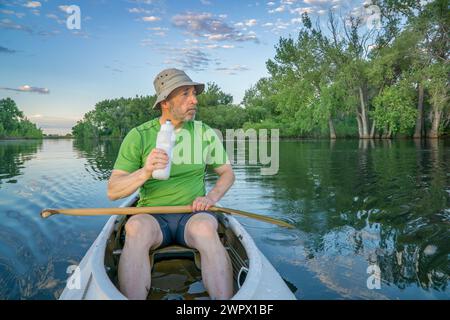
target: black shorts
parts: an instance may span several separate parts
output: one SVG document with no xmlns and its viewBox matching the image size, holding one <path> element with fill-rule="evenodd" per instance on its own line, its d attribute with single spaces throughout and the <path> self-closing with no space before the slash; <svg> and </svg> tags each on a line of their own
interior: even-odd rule
<svg viewBox="0 0 450 320">
<path fill-rule="evenodd" d="M 205 211 L 201 211 L 201 212 L 181 214 L 155 214 L 151 215 L 158 221 L 163 235 L 163 240 L 161 244 L 158 248 L 162 248 L 171 245 L 175 244 L 183 246 L 188 246 L 185 241 L 184 237 L 185 227 L 188 220 L 194 215 L 198 213 L 206 213 L 212 216 L 217 219 L 216 214 L 212 212 Z"/>
</svg>

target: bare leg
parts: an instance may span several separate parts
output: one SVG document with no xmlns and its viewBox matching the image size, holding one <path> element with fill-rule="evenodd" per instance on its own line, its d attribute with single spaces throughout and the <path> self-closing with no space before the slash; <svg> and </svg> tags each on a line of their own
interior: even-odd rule
<svg viewBox="0 0 450 320">
<path fill-rule="evenodd" d="M 229 299 L 233 296 L 232 268 L 230 259 L 218 236 L 217 231 L 218 224 L 215 218 L 208 214 L 203 213 L 199 213 L 190 218 L 186 224 L 185 233 L 185 240 L 188 246 L 198 249 L 201 256 L 202 276 L 204 285 L 212 299 Z"/>
<path fill-rule="evenodd" d="M 149 215 L 136 215 L 129 219 L 125 226 L 126 232 L 126 239 L 119 263 L 118 273 L 120 288 L 121 292 L 129 299 L 146 299 L 151 286 L 151 274 L 149 258 L 149 252 L 150 248 L 155 248 L 159 246 L 163 239 L 162 232 L 156 219 Z"/>
</svg>

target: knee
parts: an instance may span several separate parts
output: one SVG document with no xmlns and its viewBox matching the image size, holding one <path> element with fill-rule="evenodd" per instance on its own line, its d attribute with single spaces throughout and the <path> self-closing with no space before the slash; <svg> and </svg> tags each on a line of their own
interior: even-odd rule
<svg viewBox="0 0 450 320">
<path fill-rule="evenodd" d="M 193 221 L 189 226 L 187 234 L 189 238 L 198 248 L 198 245 L 205 245 L 215 243 L 216 240 L 218 240 L 217 229 L 217 222 L 212 219 L 200 219 L 196 221 Z"/>
<path fill-rule="evenodd" d="M 139 239 L 139 241 L 148 242 L 152 242 L 157 239 L 158 231 L 158 226 L 159 228 L 157 221 L 153 217 L 141 215 L 132 216 L 128 221 L 125 226 L 126 236 L 127 239 Z"/>
</svg>

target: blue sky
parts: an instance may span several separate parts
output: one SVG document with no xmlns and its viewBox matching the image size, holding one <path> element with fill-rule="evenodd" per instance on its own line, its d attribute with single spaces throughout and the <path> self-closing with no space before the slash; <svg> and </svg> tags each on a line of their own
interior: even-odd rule
<svg viewBox="0 0 450 320">
<path fill-rule="evenodd" d="M 363 1 L 325 0 L 280 0 L 276 1 L 202 0 L 171 1 L 167 0 L 122 0 L 60 1 L 44 0 L 38 1 L 0 0 L 0 98 L 11 97 L 30 120 L 36 123 L 48 133 L 70 133 L 70 127 L 88 111 L 92 110 L 98 100 L 154 94 L 153 78 L 160 70 L 170 67 L 182 68 L 196 81 L 217 83 L 224 91 L 233 95 L 235 103 L 240 103 L 246 90 L 267 74 L 265 62 L 274 56 L 276 44 L 280 36 L 296 35 L 302 12 L 308 12 L 313 20 L 326 18 L 329 9 L 342 13 L 361 8 Z M 66 24 L 69 14 L 64 10 L 71 5 L 77 5 L 81 9 L 80 29 L 69 30 Z"/>
</svg>

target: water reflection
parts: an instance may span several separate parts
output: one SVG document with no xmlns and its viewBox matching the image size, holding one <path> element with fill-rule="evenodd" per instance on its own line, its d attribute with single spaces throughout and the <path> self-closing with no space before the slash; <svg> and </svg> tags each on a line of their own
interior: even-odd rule
<svg viewBox="0 0 450 320">
<path fill-rule="evenodd" d="M 77 152 L 78 156 L 86 159 L 87 163 L 85 167 L 86 171 L 96 180 L 108 180 L 110 176 L 112 169 L 120 147 L 121 141 L 119 140 L 110 140 L 80 139 L 76 139 L 73 144 L 74 148 Z"/>
<path fill-rule="evenodd" d="M 0 189 L 3 182 L 4 183 L 15 183 L 18 181 L 15 179 L 11 179 L 22 174 L 22 170 L 25 162 L 31 160 L 37 152 L 41 149 L 42 145 L 42 140 L 23 140 L 19 142 L 14 140 L 12 141 L 0 141 Z"/>
<path fill-rule="evenodd" d="M 109 206 L 103 184 L 95 183 L 92 178 L 83 174 L 84 158 L 77 159 L 72 146 L 72 140 L 16 140 L 12 141 L 0 141 L 0 299 L 56 299 L 64 287 L 67 276 L 66 270 L 69 265 L 78 263 L 104 224 L 105 218 L 86 219 L 62 217 L 50 220 L 43 220 L 38 216 L 41 209 L 48 207 L 72 207 Z M 15 184 L 5 184 L 13 180 Z"/>
<path fill-rule="evenodd" d="M 325 141 L 284 141 L 280 143 L 280 171 L 275 176 L 261 176 L 259 166 L 245 164 L 235 165 L 236 183 L 220 204 L 291 221 L 298 228 L 293 231 L 245 218 L 239 219 L 254 238 L 259 247 L 296 292 L 297 298 L 346 298 L 405 299 L 450 298 L 449 287 L 450 164 L 450 141 L 371 141 L 367 140 Z M 69 141 L 53 145 L 9 146 L 0 143 L 1 170 L 0 183 L 23 174 L 16 185 L 9 185 L 9 193 L 0 188 L 0 212 L 3 218 L 0 230 L 0 297 L 53 298 L 62 289 L 66 275 L 65 268 L 70 264 L 79 261 L 103 224 L 104 220 L 59 217 L 45 222 L 36 221 L 35 213 L 44 207 L 71 207 L 114 206 L 106 198 L 106 184 L 120 146 L 120 141 Z M 381 290 L 369 290 L 367 286 L 367 267 L 377 265 L 381 273 Z M 206 178 L 207 189 L 212 188 L 216 177 L 209 173 Z"/>
<path fill-rule="evenodd" d="M 449 270 L 448 258 L 450 251 L 448 240 L 449 234 L 449 149 L 448 142 L 434 141 L 417 145 L 412 141 L 339 141 L 333 142 L 303 141 L 299 142 L 285 142 L 281 144 L 280 174 L 271 178 L 261 178 L 258 185 L 263 186 L 267 205 L 263 206 L 257 202 L 246 203 L 249 207 L 258 208 L 270 215 L 283 215 L 297 221 L 297 226 L 305 243 L 299 247 L 291 246 L 282 241 L 284 246 L 276 248 L 292 255 L 292 264 L 310 266 L 310 272 L 317 275 L 328 287 L 344 296 L 356 298 L 367 297 L 402 297 L 401 291 L 388 289 L 369 293 L 366 284 L 366 267 L 376 263 L 380 268 L 384 286 L 401 289 L 418 287 L 427 290 L 431 289 L 448 294 Z M 266 235 L 263 240 L 272 246 L 273 238 Z M 421 297 L 421 291 L 416 289 L 410 297 Z M 239 189 L 240 180 L 238 188 L 243 198 L 244 188 Z M 286 263 L 290 263 L 286 256 L 281 259 Z"/>
</svg>

